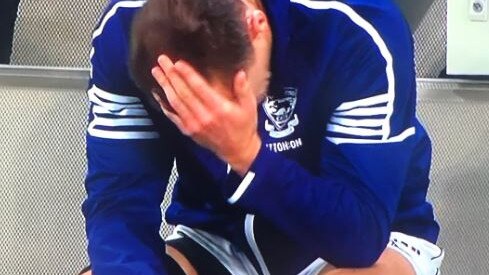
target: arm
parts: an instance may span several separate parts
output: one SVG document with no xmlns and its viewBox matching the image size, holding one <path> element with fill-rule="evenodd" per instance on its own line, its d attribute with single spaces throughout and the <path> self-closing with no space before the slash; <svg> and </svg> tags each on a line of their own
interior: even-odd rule
<svg viewBox="0 0 489 275">
<path fill-rule="evenodd" d="M 337 49 L 331 62 L 333 67 L 325 81 L 324 90 L 333 95 L 327 99 L 333 103 L 333 113 L 324 125 L 325 135 L 320 149 L 322 157 L 319 173 L 313 173 L 292 160 L 263 148 L 259 152 L 244 180 L 232 174 L 225 190 L 230 202 L 244 208 L 251 213 L 256 213 L 271 221 L 278 227 L 334 265 L 340 267 L 364 267 L 372 265 L 384 250 L 388 240 L 390 228 L 406 178 L 413 149 L 417 139 L 415 117 L 415 83 L 412 47 L 409 33 L 403 21 L 392 16 L 380 16 L 368 21 L 350 9 L 348 14 L 337 12 L 341 18 Z M 328 2 L 312 1 L 319 6 Z"/>
<path fill-rule="evenodd" d="M 230 164 L 233 169 L 222 189 L 229 202 L 263 217 L 337 267 L 363 267 L 372 265 L 384 250 L 388 240 L 390 228 L 406 178 L 413 149 L 417 141 L 415 111 L 415 86 L 413 54 L 409 31 L 403 20 L 395 13 L 385 15 L 383 10 L 376 10 L 368 21 L 350 8 L 340 2 L 318 1 L 301 1 L 328 10 L 334 10 L 338 19 L 334 49 L 329 72 L 324 72 L 324 83 L 319 89 L 332 95 L 322 104 L 333 106 L 334 111 L 323 124 L 324 134 L 320 149 L 321 159 L 318 172 L 308 170 L 296 162 L 269 150 L 254 138 L 256 130 L 256 108 L 250 104 L 252 91 L 247 90 L 241 72 L 235 77 L 234 100 L 221 99 L 184 61 L 173 64 L 166 58 L 160 59 L 160 67 L 152 71 L 164 90 L 175 112 L 165 111 L 166 115 L 177 125 L 180 130 Z"/>
<path fill-rule="evenodd" d="M 125 15 L 136 6 L 123 6 L 119 2 L 111 6 L 94 33 L 92 55 L 92 75 L 88 92 L 90 104 L 89 124 L 87 134 L 87 148 L 88 170 L 85 182 L 87 197 L 83 205 L 83 213 L 86 219 L 86 228 L 89 256 L 94 274 L 165 274 L 163 259 L 165 252 L 164 242 L 158 233 L 162 221 L 160 204 L 164 195 L 173 157 L 170 147 L 170 133 L 163 133 L 157 130 L 158 119 L 149 110 L 138 95 L 137 90 L 130 80 L 125 59 L 127 55 L 126 26 Z"/>
</svg>

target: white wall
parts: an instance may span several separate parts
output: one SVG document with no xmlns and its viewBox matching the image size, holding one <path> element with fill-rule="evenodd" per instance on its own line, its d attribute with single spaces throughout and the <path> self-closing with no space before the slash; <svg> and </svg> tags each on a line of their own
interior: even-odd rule
<svg viewBox="0 0 489 275">
<path fill-rule="evenodd" d="M 485 20 L 481 21 L 475 21 L 470 18 L 471 3 L 475 0 L 448 0 L 448 25 L 447 58 L 447 70 L 448 74 L 485 75 L 489 75 L 489 21 Z M 477 0 L 486 3 L 485 10 L 489 10 L 489 0 Z M 433 22 L 434 25 L 440 22 Z M 480 15 L 478 19 L 481 20 Z"/>
</svg>

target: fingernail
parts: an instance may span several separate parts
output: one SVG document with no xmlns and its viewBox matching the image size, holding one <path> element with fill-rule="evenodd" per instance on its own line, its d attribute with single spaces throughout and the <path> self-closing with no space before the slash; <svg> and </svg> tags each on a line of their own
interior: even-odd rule
<svg viewBox="0 0 489 275">
<path fill-rule="evenodd" d="M 164 63 L 163 62 L 165 58 L 165 55 L 160 55 L 158 58 L 158 62 L 160 63 Z"/>
<path fill-rule="evenodd" d="M 163 107 L 161 107 L 162 110 L 165 115 L 165 116 L 169 117 L 169 111 L 167 110 Z"/>
<path fill-rule="evenodd" d="M 161 98 L 160 97 L 157 93 L 153 92 L 152 93 L 152 94 L 156 101 L 161 102 Z"/>
</svg>

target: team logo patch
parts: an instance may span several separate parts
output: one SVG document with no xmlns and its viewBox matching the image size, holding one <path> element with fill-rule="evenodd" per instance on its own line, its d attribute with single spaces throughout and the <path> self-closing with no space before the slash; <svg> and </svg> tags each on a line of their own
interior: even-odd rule
<svg viewBox="0 0 489 275">
<path fill-rule="evenodd" d="M 262 103 L 263 108 L 268 118 L 265 122 L 265 128 L 269 133 L 270 136 L 274 138 L 283 138 L 293 133 L 295 129 L 294 127 L 299 124 L 298 116 L 294 112 L 297 100 L 297 89 L 292 87 L 286 87 L 284 90 L 283 96 L 274 97 L 268 96 Z"/>
</svg>

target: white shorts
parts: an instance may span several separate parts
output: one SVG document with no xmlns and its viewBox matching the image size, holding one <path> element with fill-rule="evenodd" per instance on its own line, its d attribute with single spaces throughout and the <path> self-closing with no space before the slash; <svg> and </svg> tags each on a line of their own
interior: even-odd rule
<svg viewBox="0 0 489 275">
<path fill-rule="evenodd" d="M 444 256 L 444 251 L 440 247 L 425 240 L 397 232 L 391 232 L 390 240 L 388 247 L 397 251 L 403 255 L 411 264 L 417 275 L 440 275 L 440 269 Z"/>
<path fill-rule="evenodd" d="M 390 240 L 387 247 L 396 251 L 405 257 L 412 266 L 416 275 L 440 275 L 441 273 L 440 269 L 444 256 L 444 250 L 437 246 L 423 239 L 411 236 L 398 232 L 392 232 L 390 236 Z M 314 262 L 302 272 L 298 275 L 317 275 L 327 264 L 324 260 L 318 259 Z"/>
<path fill-rule="evenodd" d="M 194 229 L 181 225 L 177 225 L 171 235 L 166 238 L 166 244 L 174 247 L 190 261 L 199 274 L 226 275 L 260 275 L 253 264 L 243 252 L 227 240 L 219 236 L 211 234 L 202 230 Z M 203 249 L 196 248 L 195 243 Z"/>
<path fill-rule="evenodd" d="M 170 242 L 181 239 L 186 239 L 190 240 L 206 250 L 211 255 L 225 268 L 226 274 L 239 275 L 257 275 L 259 274 L 270 275 L 267 270 L 260 266 L 254 266 L 252 263 L 241 250 L 222 237 L 200 230 L 190 228 L 179 224 L 174 230 L 173 234 L 168 237 L 166 241 Z M 404 256 L 413 267 L 417 275 L 440 275 L 440 268 L 444 255 L 444 251 L 437 246 L 425 240 L 397 232 L 392 232 L 387 247 L 395 250 Z M 297 275 L 317 275 L 327 264 L 323 259 L 317 259 Z"/>
</svg>

